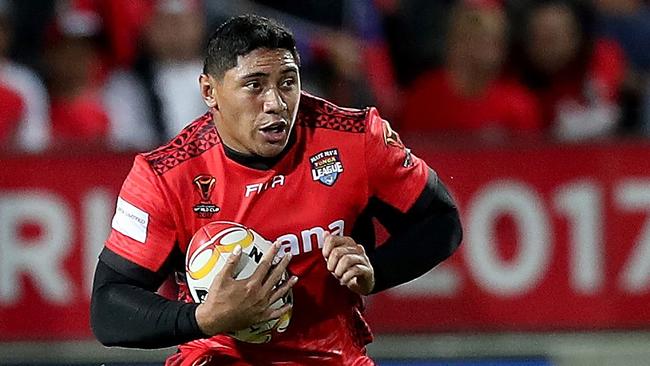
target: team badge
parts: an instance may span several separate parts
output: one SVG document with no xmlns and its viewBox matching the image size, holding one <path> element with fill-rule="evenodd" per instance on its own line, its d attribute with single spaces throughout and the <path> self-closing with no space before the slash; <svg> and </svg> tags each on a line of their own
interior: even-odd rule
<svg viewBox="0 0 650 366">
<path fill-rule="evenodd" d="M 211 202 L 211 196 L 216 183 L 216 178 L 208 175 L 199 175 L 194 178 L 193 182 L 195 189 L 199 196 L 200 202 L 193 207 L 194 213 L 200 218 L 209 219 L 216 213 L 220 211 L 220 208 Z"/>
<path fill-rule="evenodd" d="M 404 145 L 400 138 L 398 133 L 392 129 L 388 121 L 382 119 L 383 125 L 383 131 L 384 141 L 385 145 L 394 147 L 403 150 L 405 154 L 405 157 L 402 165 L 405 169 L 413 165 L 411 150 Z"/>
<path fill-rule="evenodd" d="M 335 148 L 319 152 L 309 158 L 311 166 L 312 177 L 314 181 L 318 181 L 327 186 L 331 186 L 335 183 L 339 176 L 343 171 L 343 166 L 339 156 L 338 149 Z"/>
</svg>

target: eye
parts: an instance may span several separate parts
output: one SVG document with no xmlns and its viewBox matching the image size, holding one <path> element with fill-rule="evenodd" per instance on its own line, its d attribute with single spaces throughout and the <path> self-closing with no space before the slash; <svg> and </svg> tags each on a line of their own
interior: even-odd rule
<svg viewBox="0 0 650 366">
<path fill-rule="evenodd" d="M 261 89 L 261 83 L 257 80 L 251 80 L 244 84 L 244 87 L 249 90 L 254 91 Z"/>
<path fill-rule="evenodd" d="M 283 88 L 292 88 L 295 84 L 296 86 L 296 79 L 293 77 L 289 77 L 283 80 L 282 79 L 281 86 Z"/>
</svg>

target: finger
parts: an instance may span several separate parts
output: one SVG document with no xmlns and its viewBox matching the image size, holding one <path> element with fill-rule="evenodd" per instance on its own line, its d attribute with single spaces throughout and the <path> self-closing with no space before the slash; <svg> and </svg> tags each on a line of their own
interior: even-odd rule
<svg viewBox="0 0 650 366">
<path fill-rule="evenodd" d="M 331 234 L 327 231 L 325 231 L 323 237 L 323 242 L 322 255 L 326 258 L 327 258 L 331 249 L 330 248 L 331 244 L 329 243 Z"/>
<path fill-rule="evenodd" d="M 335 266 L 331 271 L 337 278 L 341 276 L 347 267 L 351 267 L 353 265 L 357 263 L 366 263 L 369 261 L 365 253 L 365 248 L 361 245 L 357 244 L 353 246 L 341 247 L 336 248 L 331 257 L 335 255 L 335 253 L 339 256 Z"/>
<path fill-rule="evenodd" d="M 340 278 L 341 285 L 350 286 L 353 280 L 358 277 L 369 276 L 371 272 L 370 267 L 364 264 L 356 264 L 348 269 Z"/>
<path fill-rule="evenodd" d="M 298 280 L 298 276 L 292 276 L 289 280 L 285 281 L 281 286 L 275 289 L 270 298 L 269 301 L 270 304 L 273 304 L 281 298 L 285 296 L 290 289 L 296 284 Z"/>
<path fill-rule="evenodd" d="M 219 275 L 223 278 L 235 278 L 235 269 L 239 263 L 241 258 L 242 248 L 239 244 L 233 250 L 229 256 L 222 270 Z"/>
<path fill-rule="evenodd" d="M 330 255 L 332 250 L 336 247 L 345 243 L 345 240 L 340 240 L 344 238 L 338 236 L 334 236 L 329 232 L 325 232 L 324 237 L 324 242 L 323 246 L 322 253 L 325 258 L 328 258 Z"/>
<path fill-rule="evenodd" d="M 273 263 L 274 258 L 278 252 L 280 247 L 280 242 L 275 242 L 267 252 L 263 256 L 255 271 L 251 277 L 252 280 L 258 281 L 261 283 L 267 275 Z"/>
<path fill-rule="evenodd" d="M 352 267 L 358 264 L 365 264 L 365 259 L 363 256 L 356 254 L 348 254 L 341 257 L 338 262 L 335 268 L 332 272 L 337 278 L 341 278 L 346 271 Z"/>
<path fill-rule="evenodd" d="M 281 280 L 292 257 L 291 253 L 287 253 L 281 260 L 270 272 L 263 285 L 262 290 L 264 294 L 270 293 L 273 289 Z"/>
<path fill-rule="evenodd" d="M 268 315 L 266 317 L 266 321 L 274 319 L 278 319 L 290 311 L 292 310 L 293 304 L 289 303 L 285 303 L 282 307 L 275 309 L 269 309 Z"/>
<path fill-rule="evenodd" d="M 359 276 L 355 276 L 348 282 L 342 285 L 354 292 L 362 295 L 366 295 L 365 294 L 360 284 L 359 285 L 360 278 Z"/>
<path fill-rule="evenodd" d="M 358 254 L 359 252 L 358 248 L 350 246 L 338 246 L 331 251 L 329 256 L 326 259 L 327 267 L 328 271 L 333 272 L 338 265 L 341 258 L 346 255 L 354 254 Z"/>
</svg>

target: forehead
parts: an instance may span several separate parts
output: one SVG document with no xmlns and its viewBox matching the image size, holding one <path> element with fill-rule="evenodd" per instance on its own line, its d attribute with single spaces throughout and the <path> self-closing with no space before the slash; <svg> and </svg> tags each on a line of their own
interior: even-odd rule
<svg viewBox="0 0 650 366">
<path fill-rule="evenodd" d="M 233 72 L 237 76 L 242 76 L 254 72 L 259 72 L 270 73 L 274 71 L 282 71 L 293 68 L 297 71 L 298 67 L 295 59 L 293 55 L 289 50 L 283 49 L 278 49 L 258 48 L 245 55 L 237 57 L 237 65 L 229 71 Z"/>
<path fill-rule="evenodd" d="M 552 4 L 550 5 L 544 6 L 538 9 L 533 14 L 533 23 L 538 23 L 542 25 L 560 26 L 572 24 L 575 20 L 575 16 L 569 7 L 559 4 Z"/>
</svg>

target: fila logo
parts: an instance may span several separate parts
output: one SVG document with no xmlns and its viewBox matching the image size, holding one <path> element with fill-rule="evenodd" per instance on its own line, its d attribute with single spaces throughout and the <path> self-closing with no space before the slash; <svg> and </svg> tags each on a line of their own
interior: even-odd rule
<svg viewBox="0 0 650 366">
<path fill-rule="evenodd" d="M 245 197 L 248 197 L 254 194 L 258 194 L 269 189 L 275 188 L 281 186 L 285 184 L 285 175 L 277 175 L 265 182 L 259 183 L 247 184 L 245 191 Z"/>
</svg>

